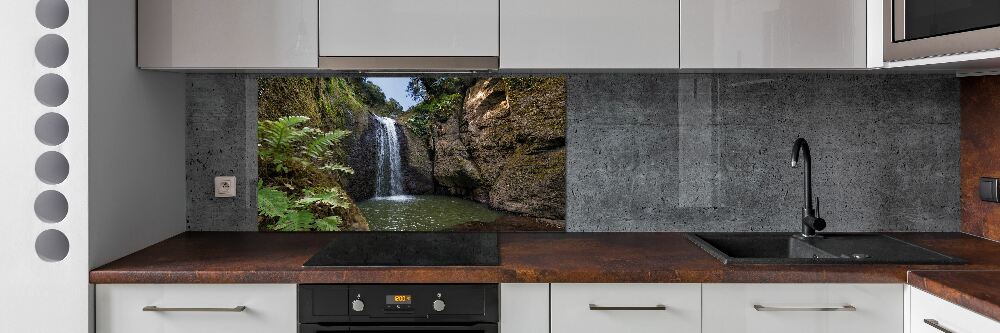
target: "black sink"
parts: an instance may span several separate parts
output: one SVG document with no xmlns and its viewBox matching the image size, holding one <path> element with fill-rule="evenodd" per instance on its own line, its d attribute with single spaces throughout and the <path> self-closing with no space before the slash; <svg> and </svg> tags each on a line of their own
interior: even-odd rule
<svg viewBox="0 0 1000 333">
<path fill-rule="evenodd" d="M 878 234 L 851 234 L 841 233 L 827 234 L 814 238 L 803 238 L 791 233 L 691 233 L 686 236 L 694 243 L 727 265 L 734 264 L 964 264 L 964 260 L 939 253 L 889 236 Z"/>
</svg>

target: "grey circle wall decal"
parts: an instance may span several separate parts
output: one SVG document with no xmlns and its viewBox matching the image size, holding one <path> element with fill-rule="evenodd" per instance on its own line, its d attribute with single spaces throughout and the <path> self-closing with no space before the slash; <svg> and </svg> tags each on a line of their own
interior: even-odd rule
<svg viewBox="0 0 1000 333">
<path fill-rule="evenodd" d="M 58 230 L 53 229 L 49 229 L 40 233 L 36 239 L 35 246 L 36 254 L 43 260 L 49 262 L 57 262 L 62 260 L 68 255 L 69 249 L 69 242 L 67 236 Z"/>
<path fill-rule="evenodd" d="M 60 192 L 53 190 L 47 190 L 38 195 L 34 203 L 34 209 L 37 217 L 44 222 L 53 223 L 61 222 L 68 215 L 68 202 L 65 196 Z"/>
<path fill-rule="evenodd" d="M 53 151 L 49 151 L 42 154 L 36 161 L 35 168 L 36 176 L 43 182 L 50 185 L 53 185 L 61 183 L 68 177 L 69 167 L 68 160 L 61 153 Z"/>
<path fill-rule="evenodd" d="M 65 117 L 57 113 L 50 112 L 42 115 L 36 122 L 34 130 L 37 139 L 41 142 L 47 145 L 52 146 L 58 145 L 65 141 L 69 133 L 69 124 Z"/>
<path fill-rule="evenodd" d="M 37 80 L 34 89 L 36 99 L 45 106 L 54 107 L 58 106 L 64 103 L 68 97 L 68 85 L 64 78 L 56 74 L 50 73 L 42 76 Z"/>
<path fill-rule="evenodd" d="M 43 26 L 50 29 L 54 29 L 62 26 L 68 20 L 69 14 L 69 7 L 65 0 L 40 0 L 36 5 L 35 12 L 37 21 Z"/>
<path fill-rule="evenodd" d="M 36 43 L 35 50 L 36 59 L 44 66 L 50 68 L 55 68 L 64 64 L 68 58 L 68 45 L 65 39 L 59 35 L 49 34 L 41 37 Z"/>
</svg>

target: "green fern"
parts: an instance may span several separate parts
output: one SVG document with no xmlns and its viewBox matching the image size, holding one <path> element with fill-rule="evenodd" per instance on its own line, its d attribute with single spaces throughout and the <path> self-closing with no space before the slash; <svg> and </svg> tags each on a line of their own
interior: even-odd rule
<svg viewBox="0 0 1000 333">
<path fill-rule="evenodd" d="M 340 231 L 339 226 L 343 221 L 339 216 L 329 216 L 315 221 L 316 229 L 319 231 Z"/>
<path fill-rule="evenodd" d="M 274 228 L 279 231 L 307 231 L 312 230 L 316 220 L 314 216 L 311 212 L 302 210 L 293 210 L 280 217 Z"/>
<path fill-rule="evenodd" d="M 310 119 L 304 116 L 286 116 L 273 121 L 271 120 L 263 120 L 258 123 L 258 152 L 261 159 L 273 165 L 275 171 L 282 172 L 289 172 L 289 163 L 305 163 L 306 161 L 295 154 L 296 147 L 310 132 L 307 127 L 305 130 L 297 127 Z"/>
<path fill-rule="evenodd" d="M 275 219 L 278 221 L 266 227 L 272 230 L 281 231 L 339 231 L 339 225 L 344 221 L 338 216 L 328 216 L 317 219 L 309 209 L 312 205 L 324 205 L 333 208 L 350 208 L 350 200 L 343 191 L 338 189 L 328 189 L 317 191 L 307 188 L 304 198 L 291 202 L 286 193 L 274 187 L 265 186 L 259 181 L 257 185 L 257 197 L 259 215 Z"/>
<path fill-rule="evenodd" d="M 304 116 L 287 116 L 274 120 L 263 120 L 258 123 L 258 153 L 262 164 L 271 166 L 277 172 L 286 173 L 291 171 L 291 165 L 297 165 L 303 168 L 307 168 L 311 165 L 335 165 L 332 161 L 335 157 L 333 153 L 335 148 L 351 131 L 337 130 L 330 132 L 325 132 L 314 128 L 301 126 L 311 119 Z M 343 167 L 332 170 L 342 171 Z"/>
<path fill-rule="evenodd" d="M 332 132 L 319 133 L 304 145 L 304 154 L 313 159 L 319 160 L 327 158 L 331 151 L 331 147 L 335 145 L 348 135 L 350 134 L 350 131 L 342 130 L 336 130 Z"/>
<path fill-rule="evenodd" d="M 313 189 L 309 189 L 305 190 L 304 198 L 298 200 L 296 203 L 300 205 L 322 204 L 334 208 L 346 208 L 350 207 L 350 202 L 346 193 L 339 189 L 335 188 L 331 188 L 327 189 L 324 189 L 317 191 Z"/>
<path fill-rule="evenodd" d="M 346 174 L 354 174 L 355 172 L 352 168 L 339 164 L 328 164 L 321 167 L 319 168 L 323 170 L 324 170 L 340 172 Z"/>
<path fill-rule="evenodd" d="M 261 215 L 269 217 L 279 217 L 285 214 L 290 208 L 290 203 L 287 195 L 283 192 L 273 187 L 264 187 L 262 182 L 258 182 L 257 189 L 257 200 L 258 210 Z"/>
<path fill-rule="evenodd" d="M 336 130 L 329 132 L 306 126 L 310 118 L 303 116 L 287 116 L 274 120 L 262 120 L 258 122 L 259 154 L 260 168 L 267 170 L 273 170 L 285 177 L 297 175 L 303 170 L 318 169 L 344 174 L 353 174 L 354 170 L 337 162 L 337 146 L 352 132 L 345 130 Z M 351 207 L 351 200 L 341 188 L 307 189 L 300 192 L 289 183 L 264 186 L 263 182 L 258 182 L 258 214 L 265 218 L 265 229 L 283 231 L 306 231 L 315 230 L 328 231 L 339 230 L 339 226 L 344 220 L 338 216 L 315 217 L 314 212 L 328 212 L 333 209 L 347 209 Z M 303 193 L 301 198 L 290 198 L 289 193 Z"/>
</svg>

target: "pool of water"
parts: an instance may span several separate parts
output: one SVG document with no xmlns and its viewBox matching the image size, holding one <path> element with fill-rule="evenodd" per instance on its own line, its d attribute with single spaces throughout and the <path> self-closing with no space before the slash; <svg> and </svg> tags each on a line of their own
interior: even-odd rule
<svg viewBox="0 0 1000 333">
<path fill-rule="evenodd" d="M 439 231 L 458 224 L 473 221 L 492 221 L 499 217 L 507 215 L 503 212 L 497 211 L 477 202 L 454 197 L 431 195 L 400 195 L 396 196 L 371 198 L 357 205 L 367 219 L 371 231 Z"/>
</svg>

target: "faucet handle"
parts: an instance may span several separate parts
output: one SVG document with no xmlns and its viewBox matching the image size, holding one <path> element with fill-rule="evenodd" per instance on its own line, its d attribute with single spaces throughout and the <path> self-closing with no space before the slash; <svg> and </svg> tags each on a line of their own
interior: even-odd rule
<svg viewBox="0 0 1000 333">
<path fill-rule="evenodd" d="M 819 196 L 816 196 L 815 199 L 815 215 L 818 219 L 820 216 L 820 201 Z"/>
</svg>

